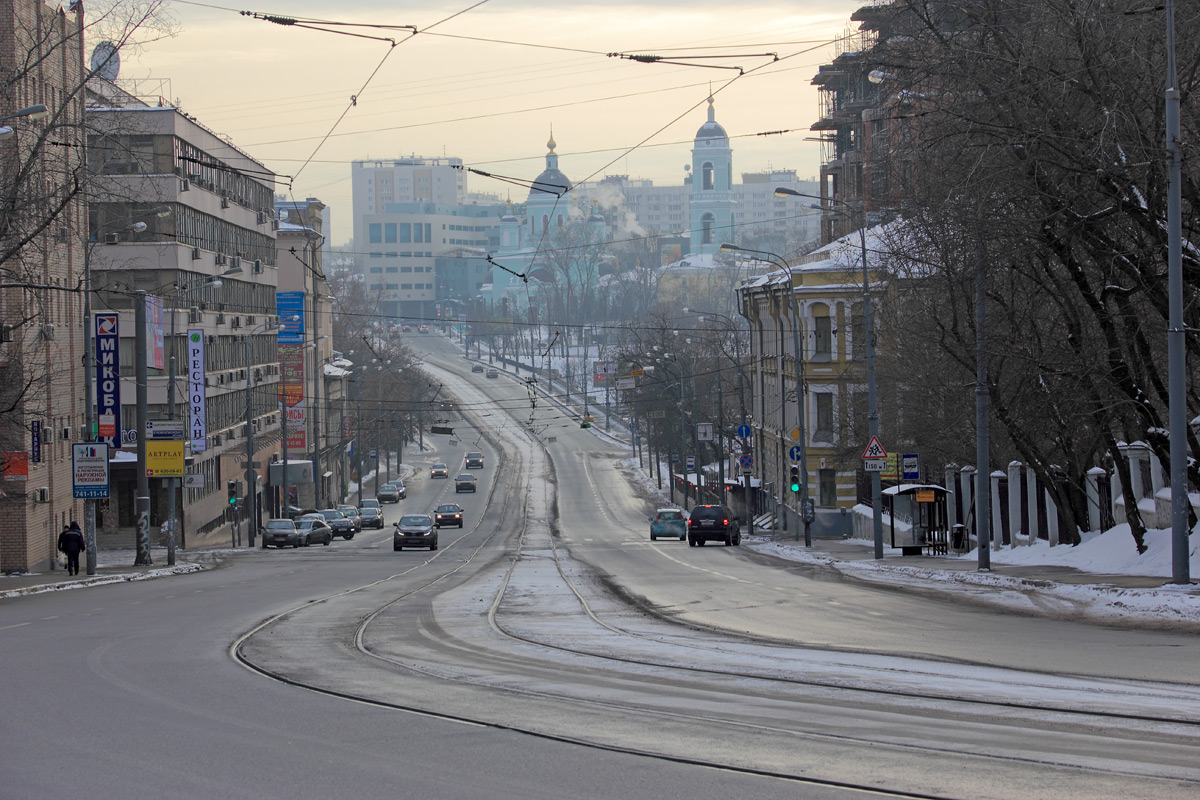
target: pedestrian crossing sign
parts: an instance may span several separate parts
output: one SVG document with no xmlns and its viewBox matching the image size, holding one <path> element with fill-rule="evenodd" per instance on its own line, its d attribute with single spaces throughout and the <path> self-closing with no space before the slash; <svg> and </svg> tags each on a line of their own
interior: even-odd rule
<svg viewBox="0 0 1200 800">
<path fill-rule="evenodd" d="M 873 460 L 882 460 L 887 458 L 887 453 L 880 442 L 877 436 L 872 436 L 870 441 L 867 446 L 862 455 L 862 459 Z"/>
</svg>

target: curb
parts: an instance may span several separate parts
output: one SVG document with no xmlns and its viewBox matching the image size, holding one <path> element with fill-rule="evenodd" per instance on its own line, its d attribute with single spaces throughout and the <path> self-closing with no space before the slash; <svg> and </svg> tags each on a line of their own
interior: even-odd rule
<svg viewBox="0 0 1200 800">
<path fill-rule="evenodd" d="M 0 600 L 30 595 L 85 588 L 102 585 L 148 580 L 175 575 L 189 574 L 203 571 L 207 568 L 202 564 L 191 563 L 165 568 L 148 570 L 141 572 L 132 572 L 90 577 L 78 580 L 36 585 L 0 592 Z"/>
</svg>

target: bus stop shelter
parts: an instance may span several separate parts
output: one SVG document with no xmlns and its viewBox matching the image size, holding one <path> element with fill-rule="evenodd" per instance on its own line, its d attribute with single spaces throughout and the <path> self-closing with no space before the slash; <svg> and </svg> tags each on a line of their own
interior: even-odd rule
<svg viewBox="0 0 1200 800">
<path fill-rule="evenodd" d="M 944 555 L 948 552 L 949 535 L 947 509 L 947 490 L 943 487 L 930 484 L 902 484 L 882 490 L 884 508 L 891 518 L 891 546 L 902 550 L 903 555 L 920 555 L 924 552 Z"/>
</svg>

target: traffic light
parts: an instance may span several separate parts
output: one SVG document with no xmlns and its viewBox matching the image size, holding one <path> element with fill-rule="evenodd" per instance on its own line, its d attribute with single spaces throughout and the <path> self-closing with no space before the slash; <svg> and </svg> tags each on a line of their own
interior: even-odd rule
<svg viewBox="0 0 1200 800">
<path fill-rule="evenodd" d="M 790 466 L 790 491 L 794 493 L 799 493 L 801 487 L 800 485 L 799 466 Z"/>
<path fill-rule="evenodd" d="M 237 504 L 238 494 L 238 481 L 234 480 L 230 480 L 227 482 L 228 502 L 231 506 Z"/>
</svg>

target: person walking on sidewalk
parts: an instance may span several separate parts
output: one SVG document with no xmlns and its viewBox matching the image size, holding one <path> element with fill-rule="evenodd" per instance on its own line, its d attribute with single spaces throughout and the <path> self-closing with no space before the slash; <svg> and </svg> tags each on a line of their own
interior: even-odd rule
<svg viewBox="0 0 1200 800">
<path fill-rule="evenodd" d="M 79 575 L 79 554 L 85 549 L 86 543 L 77 522 L 73 521 L 65 527 L 58 539 L 58 550 L 65 553 L 67 557 L 68 575 Z"/>
</svg>

